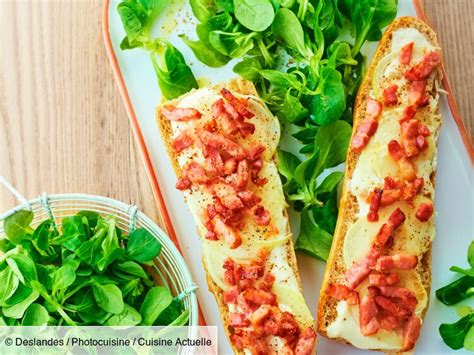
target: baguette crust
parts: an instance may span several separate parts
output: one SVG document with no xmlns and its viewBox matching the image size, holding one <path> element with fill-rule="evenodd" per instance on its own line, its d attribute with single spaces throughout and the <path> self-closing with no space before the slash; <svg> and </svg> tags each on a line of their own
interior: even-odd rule
<svg viewBox="0 0 474 355">
<path fill-rule="evenodd" d="M 359 155 L 349 149 L 346 162 L 346 173 L 344 179 L 338 219 L 323 281 L 320 293 L 318 308 L 317 329 L 319 334 L 328 337 L 327 329 L 337 316 L 337 301 L 329 296 L 326 292 L 330 283 L 344 283 L 343 245 L 350 225 L 356 220 L 359 208 L 356 197 L 348 190 L 347 183 L 352 177 Z M 384 34 L 380 42 L 361 85 L 355 102 L 353 119 L 354 125 L 353 136 L 365 116 L 365 105 L 372 89 L 374 76 L 376 68 L 381 59 L 391 51 L 392 33 L 400 28 L 413 28 L 421 32 L 434 47 L 439 47 L 436 35 L 432 29 L 420 19 L 412 17 L 402 17 L 393 21 Z M 420 258 L 417 270 L 421 278 L 422 284 L 428 296 L 429 295 L 431 279 L 431 244 L 429 250 Z M 351 345 L 345 338 L 330 338 L 337 341 Z M 385 349 L 370 349 L 377 351 L 389 352 L 393 353 L 393 350 Z M 437 68 L 437 80 L 441 80 L 441 69 Z M 429 177 L 434 187 L 435 173 Z M 428 307 L 428 303 L 422 314 L 423 319 Z M 437 138 L 438 131 L 432 133 Z M 440 113 L 437 107 L 436 114 Z"/>
<path fill-rule="evenodd" d="M 236 348 L 230 340 L 231 330 L 229 323 L 229 313 L 228 306 L 224 300 L 224 292 L 212 279 L 209 274 L 207 265 L 204 258 L 201 259 L 206 273 L 206 280 L 208 285 L 208 289 L 212 292 L 218 305 L 223 325 L 230 344 L 235 354 L 244 354 L 244 352 Z M 157 122 L 164 142 L 174 170 L 177 176 L 180 176 L 182 172 L 177 160 L 177 158 L 172 148 L 173 134 L 171 122 L 162 115 L 161 110 L 162 104 L 157 109 Z M 244 95 L 258 96 L 255 87 L 251 82 L 239 79 L 233 79 L 233 80 L 215 85 L 210 88 L 219 90 L 225 87 L 232 92 L 235 92 Z M 296 257 L 294 250 L 293 241 L 291 237 L 291 232 L 288 223 L 287 226 L 286 235 L 290 235 L 285 246 L 287 251 L 288 262 L 296 277 L 300 292 L 302 293 L 301 281 L 298 273 Z M 193 93 L 195 89 L 189 93 L 173 100 L 167 101 L 166 104 L 175 105 L 184 97 Z M 287 210 L 283 218 L 288 219 Z M 272 157 L 276 162 L 276 154 Z M 199 236 L 204 239 L 204 234 Z"/>
</svg>

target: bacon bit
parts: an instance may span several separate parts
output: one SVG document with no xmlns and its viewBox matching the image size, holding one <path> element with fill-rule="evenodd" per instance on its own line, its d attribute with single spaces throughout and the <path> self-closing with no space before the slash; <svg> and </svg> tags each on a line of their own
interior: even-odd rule
<svg viewBox="0 0 474 355">
<path fill-rule="evenodd" d="M 418 303 L 417 297 L 413 293 L 410 289 L 393 286 L 380 286 L 379 289 L 382 295 L 386 297 L 399 299 L 400 305 L 404 308 L 410 311 L 414 311 Z"/>
<path fill-rule="evenodd" d="M 400 121 L 400 123 L 407 121 L 414 118 L 416 114 L 417 110 L 415 105 L 409 105 L 404 109 L 404 113 L 402 118 Z"/>
<path fill-rule="evenodd" d="M 255 131 L 255 126 L 253 123 L 247 122 L 237 122 L 237 126 L 240 133 L 243 137 L 246 137 L 248 135 L 252 135 Z"/>
<path fill-rule="evenodd" d="M 224 174 L 226 175 L 230 175 L 236 171 L 237 167 L 237 161 L 233 158 L 228 158 L 224 163 Z"/>
<path fill-rule="evenodd" d="M 406 65 L 410 64 L 412 55 L 412 51 L 414 44 L 414 42 L 411 42 L 402 47 L 400 54 L 400 63 L 404 65 Z"/>
<path fill-rule="evenodd" d="M 413 181 L 416 177 L 416 170 L 413 164 L 407 157 L 403 149 L 400 145 L 397 140 L 391 140 L 388 144 L 388 150 L 390 155 L 393 159 L 399 163 L 401 173 L 404 178 L 408 181 Z"/>
<path fill-rule="evenodd" d="M 384 178 L 384 190 L 389 189 L 399 189 L 403 188 L 403 184 L 400 180 L 392 178 L 393 177 L 388 176 Z"/>
<path fill-rule="evenodd" d="M 259 226 L 267 226 L 269 225 L 271 220 L 271 216 L 268 210 L 267 210 L 262 206 L 260 205 L 255 208 L 253 212 L 255 221 Z"/>
<path fill-rule="evenodd" d="M 380 115 L 382 111 L 382 104 L 377 100 L 370 98 L 369 97 L 367 104 L 366 110 L 367 116 L 369 119 L 373 120 L 377 119 Z"/>
<path fill-rule="evenodd" d="M 224 292 L 224 302 L 226 303 L 230 303 L 234 304 L 237 302 L 237 298 L 239 294 L 239 291 L 237 286 L 235 285 L 230 287 Z"/>
<path fill-rule="evenodd" d="M 418 149 L 420 152 L 423 151 L 428 148 L 428 144 L 426 138 L 423 136 L 420 135 L 416 137 L 416 145 Z"/>
<path fill-rule="evenodd" d="M 252 164 L 252 170 L 259 172 L 262 169 L 263 165 L 263 161 L 262 159 L 259 159 L 255 160 Z"/>
<path fill-rule="evenodd" d="M 199 111 L 193 108 L 177 108 L 173 106 L 169 105 L 162 106 L 161 112 L 165 118 L 171 121 L 188 121 L 196 119 L 200 119 L 202 115 Z"/>
<path fill-rule="evenodd" d="M 433 214 L 434 210 L 433 205 L 432 203 L 421 203 L 418 208 L 415 217 L 422 222 L 425 222 L 429 220 Z"/>
<path fill-rule="evenodd" d="M 418 107 L 424 107 L 428 105 L 429 103 L 430 97 L 425 92 L 420 99 L 418 103 Z"/>
<path fill-rule="evenodd" d="M 246 266 L 238 265 L 238 266 L 235 271 L 235 274 L 239 280 L 256 280 L 264 276 L 264 266 L 260 265 Z"/>
<path fill-rule="evenodd" d="M 375 189 L 373 193 L 371 195 L 371 199 L 369 208 L 369 212 L 367 216 L 367 220 L 370 222 L 375 222 L 379 220 L 378 211 L 380 206 L 383 190 L 379 189 Z"/>
<path fill-rule="evenodd" d="M 376 273 L 371 273 L 369 276 L 369 285 L 374 286 L 389 286 L 397 284 L 400 280 L 400 278 L 398 274 L 392 273 L 388 274 Z"/>
<path fill-rule="evenodd" d="M 192 183 L 199 184 L 205 184 L 209 182 L 209 178 L 208 177 L 205 169 L 195 161 L 190 161 L 192 162 L 188 163 L 184 169 L 184 171 L 187 177 Z"/>
<path fill-rule="evenodd" d="M 229 135 L 233 135 L 238 132 L 238 127 L 234 121 L 232 116 L 228 110 L 226 109 L 225 104 L 223 99 L 219 99 L 213 103 L 211 109 L 213 118 L 219 121 L 221 126 L 224 133 Z"/>
<path fill-rule="evenodd" d="M 207 240 L 211 240 L 214 241 L 218 240 L 216 233 L 214 231 L 208 230 L 205 235 L 205 237 Z"/>
<path fill-rule="evenodd" d="M 271 313 L 272 306 L 266 304 L 262 304 L 256 311 L 255 310 L 251 316 L 251 322 L 253 326 L 257 326 L 261 325 L 264 321 L 270 317 Z"/>
<path fill-rule="evenodd" d="M 222 158 L 219 152 L 216 148 L 207 148 L 203 149 L 203 154 L 206 159 L 205 163 L 206 171 L 212 175 L 217 176 L 218 176 L 222 175 L 224 168 L 224 164 L 222 160 Z"/>
<path fill-rule="evenodd" d="M 223 88 L 220 93 L 239 114 L 241 116 L 246 118 L 250 118 L 254 117 L 254 113 L 249 110 L 248 107 L 248 99 L 240 99 L 234 96 L 228 89 L 224 88 Z"/>
<path fill-rule="evenodd" d="M 388 150 L 391 157 L 396 161 L 398 161 L 402 159 L 405 155 L 405 154 L 402 147 L 401 146 L 396 140 L 391 140 L 388 144 Z"/>
<path fill-rule="evenodd" d="M 268 179 L 266 178 L 261 178 L 257 176 L 253 176 L 252 179 L 253 184 L 260 187 L 265 185 L 268 181 Z"/>
<path fill-rule="evenodd" d="M 224 276 L 224 280 L 227 284 L 232 285 L 236 285 L 235 270 L 235 265 L 234 261 L 230 258 L 228 258 L 224 261 L 223 266 L 224 271 L 225 269 Z"/>
<path fill-rule="evenodd" d="M 397 328 L 400 327 L 400 322 L 396 316 L 389 314 L 385 314 L 380 317 L 380 327 L 385 330 L 391 332 Z"/>
<path fill-rule="evenodd" d="M 407 351 L 413 348 L 415 343 L 419 336 L 420 332 L 421 324 L 421 320 L 415 315 L 414 315 L 405 323 L 403 331 L 403 344 L 402 351 Z"/>
<path fill-rule="evenodd" d="M 245 152 L 243 148 L 238 144 L 231 140 L 216 133 L 212 133 L 205 130 L 200 134 L 200 139 L 203 145 L 206 146 L 218 149 L 224 152 L 233 157 L 237 160 L 241 160 L 245 158 Z"/>
<path fill-rule="evenodd" d="M 377 318 L 376 318 L 378 311 L 376 304 L 373 298 L 367 295 L 362 298 L 359 308 L 359 321 L 361 332 L 364 336 L 374 335 L 379 329 L 379 324 Z"/>
<path fill-rule="evenodd" d="M 359 303 L 359 297 L 358 292 L 354 291 L 350 289 L 346 286 L 341 284 L 329 284 L 328 288 L 326 289 L 326 293 L 336 300 L 346 300 L 349 305 L 354 305 Z"/>
<path fill-rule="evenodd" d="M 222 98 L 217 100 L 212 104 L 211 109 L 212 116 L 214 119 L 218 119 L 222 117 L 223 116 L 228 114 L 225 109 L 224 106 L 224 101 Z"/>
<path fill-rule="evenodd" d="M 193 140 L 191 136 L 185 131 L 183 131 L 173 140 L 172 145 L 173 150 L 177 153 L 179 153 L 193 144 Z"/>
<path fill-rule="evenodd" d="M 412 67 L 410 70 L 405 73 L 405 78 L 410 81 L 414 81 L 426 79 L 433 71 L 437 67 L 441 65 L 442 58 L 440 53 L 435 51 L 431 51 L 424 56 L 421 62 Z"/>
<path fill-rule="evenodd" d="M 421 124 L 419 124 L 418 129 L 418 134 L 424 136 L 424 137 L 428 137 L 431 133 L 429 127 L 425 125 Z"/>
<path fill-rule="evenodd" d="M 414 269 L 418 263 L 418 259 L 416 255 L 398 254 L 388 256 L 381 256 L 377 261 L 375 267 L 377 271 L 393 269 L 404 270 Z"/>
<path fill-rule="evenodd" d="M 397 228 L 405 221 L 406 217 L 402 210 L 399 208 L 398 208 L 392 212 L 388 220 L 388 222 L 393 229 L 395 229 Z"/>
<path fill-rule="evenodd" d="M 405 187 L 403 191 L 403 199 L 408 202 L 411 202 L 415 196 L 419 193 L 422 188 L 424 183 L 424 179 L 421 177 L 417 178 L 411 182 L 407 182 Z"/>
<path fill-rule="evenodd" d="M 247 288 L 242 294 L 245 300 L 246 300 L 254 304 L 259 306 L 263 304 L 274 305 L 276 304 L 276 298 L 275 294 L 263 290 L 259 290 L 254 288 Z"/>
<path fill-rule="evenodd" d="M 297 342 L 294 353 L 296 355 L 308 355 L 312 354 L 313 349 L 315 345 L 316 338 L 316 334 L 312 327 L 307 327 L 301 334 Z"/>
<path fill-rule="evenodd" d="M 376 131 L 378 126 L 378 122 L 373 119 L 366 119 L 361 123 L 356 132 L 352 138 L 351 143 L 351 150 L 359 154 L 365 147 L 368 143 L 370 137 L 374 135 Z"/>
<path fill-rule="evenodd" d="M 248 320 L 244 314 L 236 313 L 230 313 L 229 318 L 229 322 L 230 326 L 235 327 L 246 327 L 250 325 L 250 321 Z"/>
<path fill-rule="evenodd" d="M 402 196 L 402 190 L 400 189 L 385 189 L 384 187 L 382 197 L 380 203 L 380 205 L 384 207 L 392 204 L 398 201 Z"/>
<path fill-rule="evenodd" d="M 350 289 L 354 289 L 369 275 L 370 269 L 374 267 L 377 261 L 381 254 L 380 250 L 375 247 L 371 247 L 366 255 L 352 265 L 345 273 L 345 278 L 347 285 Z"/>
<path fill-rule="evenodd" d="M 260 159 L 262 154 L 265 151 L 266 147 L 260 144 L 255 144 L 250 148 L 248 149 L 247 154 L 248 159 L 252 161 L 257 161 L 255 160 Z"/>
<path fill-rule="evenodd" d="M 221 183 L 213 185 L 213 189 L 216 195 L 224 206 L 225 207 L 231 210 L 236 210 L 244 207 L 244 205 L 238 196 L 236 190 L 232 186 Z"/>
<path fill-rule="evenodd" d="M 402 143 L 405 153 L 408 158 L 413 158 L 419 154 L 419 150 L 416 143 L 416 139 L 419 134 L 418 132 L 419 122 L 415 119 L 411 119 L 413 120 L 406 121 L 401 124 Z"/>
<path fill-rule="evenodd" d="M 395 84 L 392 85 L 384 89 L 383 93 L 384 99 L 384 105 L 387 106 L 393 106 L 397 104 L 398 102 L 397 94 L 398 86 Z"/>
<path fill-rule="evenodd" d="M 287 340 L 287 342 L 292 342 L 297 338 L 300 333 L 299 327 L 293 315 L 288 312 L 281 312 L 275 307 L 273 310 L 273 316 L 266 321 L 264 327 L 265 332 L 272 335 L 279 336 Z"/>
<path fill-rule="evenodd" d="M 213 217 L 217 214 L 216 207 L 214 205 L 208 204 L 206 207 L 207 217 L 210 219 L 215 218 Z"/>
<path fill-rule="evenodd" d="M 232 120 L 229 115 L 223 115 L 219 120 L 222 130 L 223 133 L 228 135 L 232 135 L 236 134 L 239 130 L 237 124 L 233 121 Z"/>
<path fill-rule="evenodd" d="M 408 318 L 411 314 L 411 312 L 401 307 L 397 304 L 388 298 L 384 296 L 374 296 L 374 300 L 376 304 L 389 313 L 397 317 Z"/>
<path fill-rule="evenodd" d="M 222 219 L 219 215 L 218 215 L 213 218 L 214 227 L 214 231 L 217 235 L 219 239 L 223 239 L 228 244 L 231 249 L 234 249 L 241 245 L 242 241 L 241 237 L 230 227 L 225 224 Z"/>
<path fill-rule="evenodd" d="M 242 118 L 235 108 L 229 103 L 221 99 L 223 102 L 224 108 L 226 112 L 230 115 L 232 119 L 237 121 L 241 121 L 243 120 Z"/>
<path fill-rule="evenodd" d="M 384 223 L 381 227 L 375 239 L 374 244 L 377 247 L 381 247 L 385 246 L 387 242 L 392 235 L 393 231 L 393 229 L 388 223 Z"/>
<path fill-rule="evenodd" d="M 415 81 L 412 81 L 410 84 L 408 96 L 410 105 L 419 106 L 420 102 L 422 102 L 422 99 L 425 93 L 426 87 L 426 80 L 419 80 Z"/>
<path fill-rule="evenodd" d="M 212 119 L 210 120 L 204 124 L 203 129 L 204 130 L 209 132 L 214 133 L 217 131 L 217 123 L 215 119 Z"/>
<path fill-rule="evenodd" d="M 247 160 L 243 160 L 238 163 L 237 168 L 237 173 L 236 178 L 234 182 L 237 187 L 237 188 L 241 189 L 245 188 L 249 180 L 249 168 Z"/>
<path fill-rule="evenodd" d="M 183 177 L 179 177 L 175 186 L 177 190 L 185 190 L 190 188 L 192 184 L 190 179 L 188 177 L 184 176 Z"/>
<path fill-rule="evenodd" d="M 231 210 L 227 208 L 220 202 L 219 198 L 215 197 L 214 200 L 214 204 L 211 209 L 211 214 L 212 212 L 215 217 L 216 214 L 220 216 L 225 224 L 230 224 L 238 222 L 242 219 L 243 215 L 241 210 Z M 209 209 L 208 212 L 209 214 Z"/>
<path fill-rule="evenodd" d="M 387 206 L 397 201 L 402 197 L 402 193 L 403 185 L 400 181 L 396 181 L 392 178 L 388 176 L 384 178 L 384 183 L 383 192 L 381 200 L 381 206 Z"/>
<path fill-rule="evenodd" d="M 236 194 L 241 200 L 246 208 L 251 208 L 261 202 L 262 199 L 258 196 L 252 192 L 247 190 L 243 190 L 245 191 L 240 191 Z"/>
<path fill-rule="evenodd" d="M 269 273 L 265 273 L 263 279 L 259 280 L 255 283 L 255 288 L 266 291 L 271 291 L 271 289 L 275 280 L 275 278 L 273 274 Z"/>
</svg>

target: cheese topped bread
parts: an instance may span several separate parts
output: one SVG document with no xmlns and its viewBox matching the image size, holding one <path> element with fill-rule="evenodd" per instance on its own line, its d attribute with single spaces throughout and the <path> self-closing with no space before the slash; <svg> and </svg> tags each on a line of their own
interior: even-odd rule
<svg viewBox="0 0 474 355">
<path fill-rule="evenodd" d="M 216 298 L 227 334 L 234 352 L 256 354 L 270 353 L 311 354 L 314 348 L 316 337 L 313 327 L 313 319 L 304 299 L 298 274 L 282 186 L 274 159 L 280 135 L 279 123 L 256 93 L 255 89 L 249 81 L 234 80 L 223 85 L 195 90 L 175 100 L 167 102 L 158 108 L 158 123 L 178 179 L 176 187 L 183 192 L 187 204 L 194 218 L 203 246 L 203 265 L 206 271 L 208 286 Z"/>
<path fill-rule="evenodd" d="M 348 154 L 345 179 L 336 231 L 320 295 L 317 325 L 319 332 L 328 337 L 351 344 L 358 348 L 385 351 L 408 351 L 414 347 L 428 306 L 430 282 L 431 245 L 435 234 L 433 205 L 436 164 L 436 146 L 441 120 L 439 112 L 439 88 L 441 80 L 441 52 L 435 34 L 425 23 L 416 18 L 404 17 L 394 21 L 384 34 L 357 97 L 354 118 L 354 130 Z"/>
</svg>

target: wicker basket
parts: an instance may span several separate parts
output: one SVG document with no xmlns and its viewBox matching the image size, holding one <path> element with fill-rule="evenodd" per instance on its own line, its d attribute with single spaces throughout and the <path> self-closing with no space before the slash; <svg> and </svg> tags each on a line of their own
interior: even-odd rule
<svg viewBox="0 0 474 355">
<path fill-rule="evenodd" d="M 198 326 L 198 306 L 195 291 L 198 287 L 193 282 L 188 268 L 179 252 L 163 230 L 158 227 L 152 220 L 137 210 L 137 206 L 132 206 L 116 200 L 100 196 L 81 194 L 59 194 L 48 196 L 44 194 L 38 198 L 28 201 L 3 179 L 0 183 L 4 184 L 22 203 L 18 206 L 8 211 L 0 216 L 0 221 L 17 211 L 23 209 L 28 209 L 34 212 L 34 219 L 31 226 L 36 226 L 46 219 L 51 218 L 60 227 L 61 220 L 65 217 L 73 215 L 82 210 L 94 211 L 104 216 L 106 215 L 115 217 L 119 228 L 128 233 L 135 228 L 145 228 L 163 245 L 160 255 L 156 259 L 151 273 L 157 283 L 169 289 L 173 295 L 183 300 L 185 308 L 189 310 L 189 326 Z M 0 238 L 5 238 L 2 221 L 0 223 Z"/>
</svg>

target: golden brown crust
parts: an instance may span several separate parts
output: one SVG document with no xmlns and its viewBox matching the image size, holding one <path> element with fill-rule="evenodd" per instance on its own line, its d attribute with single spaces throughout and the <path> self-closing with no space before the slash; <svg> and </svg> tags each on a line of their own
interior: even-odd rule
<svg viewBox="0 0 474 355">
<path fill-rule="evenodd" d="M 351 178 L 359 156 L 349 149 L 347 154 L 345 179 L 340 203 L 339 214 L 333 241 L 320 293 L 318 306 L 317 329 L 318 333 L 327 337 L 327 328 L 337 316 L 336 306 L 337 302 L 326 294 L 326 290 L 329 284 L 333 282 L 338 283 L 344 280 L 344 268 L 342 260 L 343 245 L 348 227 L 354 222 L 358 207 L 356 198 L 347 190 L 346 181 Z M 414 28 L 424 34 L 430 43 L 439 48 L 436 34 L 429 26 L 418 18 L 410 17 L 403 17 L 394 20 L 384 34 L 380 42 L 361 85 L 354 106 L 354 125 L 353 134 L 355 133 L 365 114 L 365 104 L 372 88 L 374 73 L 378 63 L 391 49 L 392 33 L 401 28 Z M 431 277 L 431 247 L 421 258 L 418 268 L 424 288 L 429 296 Z M 335 338 L 338 342 L 348 343 L 344 338 Z M 426 314 L 427 306 L 424 311 L 422 317 Z M 389 351 L 385 349 L 376 349 L 380 351 Z M 434 187 L 434 173 L 432 181 Z M 441 71 L 437 74 L 441 77 Z"/>
<path fill-rule="evenodd" d="M 219 309 L 224 328 L 230 344 L 235 354 L 244 354 L 237 349 L 230 340 L 231 330 L 229 326 L 229 313 L 227 304 L 224 301 L 224 293 L 221 289 L 212 279 L 209 275 L 207 266 L 203 257 L 202 261 L 206 274 L 206 278 L 209 290 L 213 293 L 216 299 Z M 174 170 L 177 176 L 181 176 L 181 170 L 175 155 L 172 149 L 172 142 L 173 134 L 170 121 L 161 114 L 161 105 L 157 109 L 157 122 Z M 230 81 L 213 86 L 216 90 L 224 87 L 231 91 L 244 95 L 258 96 L 254 85 L 248 81 L 239 79 L 235 79 Z M 297 269 L 297 265 L 292 238 L 290 237 L 286 245 L 289 266 L 291 267 L 295 274 L 299 287 L 302 294 L 301 281 Z M 194 92 L 193 90 L 179 98 L 166 102 L 166 104 L 175 105 L 184 97 Z M 291 234 L 288 223 L 287 235 Z M 284 218 L 288 218 L 286 211 Z M 276 161 L 276 155 L 272 158 Z M 205 238 L 201 234 L 200 238 Z"/>
</svg>

